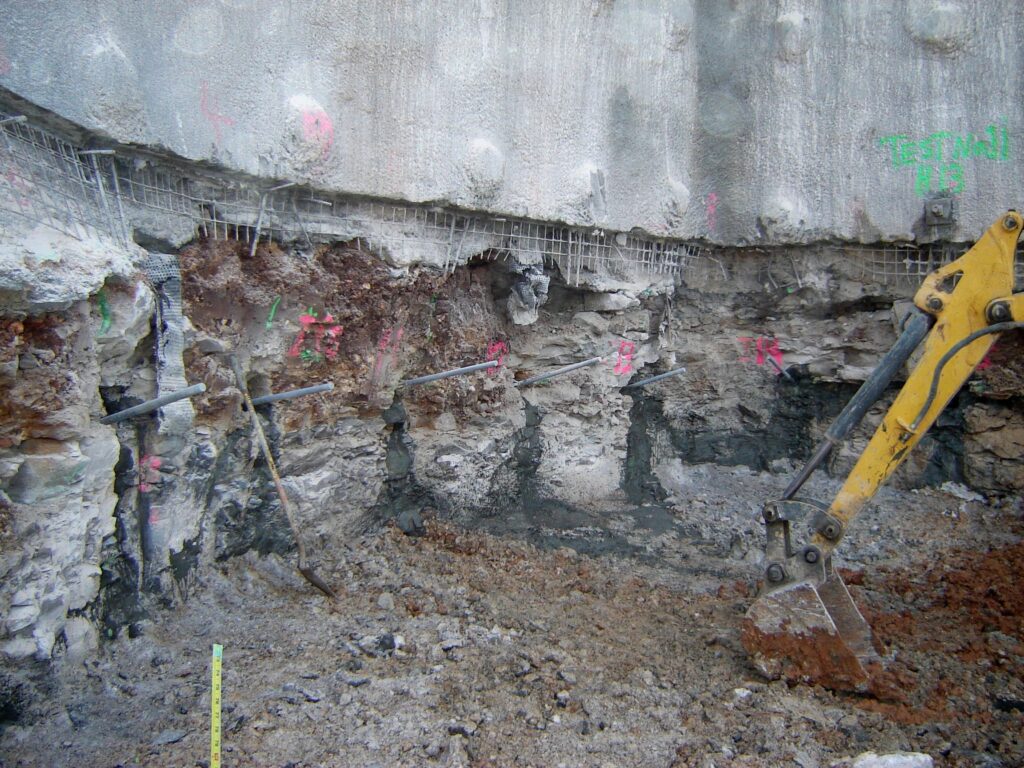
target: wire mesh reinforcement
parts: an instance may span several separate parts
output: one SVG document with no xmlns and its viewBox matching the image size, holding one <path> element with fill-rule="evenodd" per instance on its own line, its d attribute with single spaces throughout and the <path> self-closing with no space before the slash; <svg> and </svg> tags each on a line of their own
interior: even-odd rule
<svg viewBox="0 0 1024 768">
<path fill-rule="evenodd" d="M 21 116 L 0 115 L 0 207 L 80 240 L 97 232 L 103 232 L 122 243 L 127 243 L 128 233 L 120 206 L 121 198 L 114 184 L 113 155 L 109 153 L 84 151 L 67 142 L 31 125 Z"/>
<path fill-rule="evenodd" d="M 423 257 L 449 271 L 472 260 L 511 259 L 516 262 L 556 266 L 570 285 L 578 286 L 598 272 L 626 278 L 634 271 L 685 277 L 692 272 L 720 272 L 728 280 L 727 255 L 709 246 L 629 233 L 461 211 L 433 206 L 366 200 L 327 194 L 292 182 L 262 189 L 199 170 L 188 174 L 157 157 L 141 153 L 130 156 L 81 149 L 30 124 L 23 117 L 0 116 L 0 207 L 78 238 L 98 230 L 123 243 L 130 241 L 131 220 L 156 213 L 179 221 L 182 228 L 204 238 L 242 240 L 253 246 L 260 240 L 313 243 L 358 240 L 370 248 L 410 261 Z M 968 246 L 954 244 L 837 246 L 860 259 L 864 277 L 894 288 L 913 289 L 928 272 L 960 255 Z M 1024 283 L 1024 261 L 1019 250 L 1016 265 L 1017 283 Z"/>
</svg>

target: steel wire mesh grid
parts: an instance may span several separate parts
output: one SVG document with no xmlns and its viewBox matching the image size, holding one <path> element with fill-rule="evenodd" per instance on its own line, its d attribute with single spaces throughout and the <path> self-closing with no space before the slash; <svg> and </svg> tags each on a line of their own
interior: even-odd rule
<svg viewBox="0 0 1024 768">
<path fill-rule="evenodd" d="M 639 269 L 656 273 L 679 274 L 706 251 L 703 247 L 686 243 L 514 218 L 482 215 L 434 207 L 333 197 L 328 199 L 307 187 L 287 183 L 264 191 L 248 187 L 229 187 L 209 180 L 187 179 L 152 165 L 117 162 L 118 185 L 131 205 L 174 215 L 191 217 L 200 236 L 217 239 L 239 239 L 251 243 L 260 239 L 315 241 L 360 240 L 372 248 L 390 251 L 433 250 L 447 272 L 471 259 L 488 260 L 512 257 L 518 262 L 556 264 L 570 283 L 579 284 L 585 271 Z"/>
<path fill-rule="evenodd" d="M 972 244 L 966 243 L 932 243 L 919 246 L 907 245 L 895 245 L 882 247 L 860 246 L 848 246 L 846 250 L 857 255 L 861 263 L 864 277 L 892 287 L 916 289 L 930 272 L 955 260 L 968 251 Z M 1016 250 L 1014 268 L 1016 290 L 1024 290 L 1024 244 L 1019 244 Z"/>
<path fill-rule="evenodd" d="M 128 237 L 118 192 L 113 182 L 111 155 L 107 153 L 84 151 L 65 141 L 30 125 L 23 118 L 0 114 L 0 206 L 26 219 L 51 228 L 80 240 L 98 232 L 105 232 L 123 244 Z"/>
<path fill-rule="evenodd" d="M 323 242 L 357 240 L 371 249 L 414 256 L 427 252 L 449 272 L 471 260 L 511 259 L 520 264 L 541 264 L 557 267 L 568 284 L 579 286 L 589 276 L 603 271 L 625 278 L 634 270 L 681 277 L 694 270 L 720 272 L 728 280 L 726 250 L 675 240 L 518 218 L 457 211 L 434 206 L 363 200 L 324 194 L 309 187 L 289 182 L 263 189 L 195 168 L 188 173 L 154 155 L 84 150 L 31 125 L 23 117 L 0 116 L 0 207 L 78 238 L 99 230 L 122 242 L 130 242 L 130 221 L 138 213 L 152 212 L 176 218 L 203 238 L 243 240 L 254 248 L 260 240 Z M 863 277 L 897 289 L 913 289 L 928 272 L 962 254 L 968 246 L 960 244 L 896 244 L 881 246 L 836 246 L 861 263 Z M 1018 286 L 1024 283 L 1024 252 L 1019 248 L 1014 270 Z"/>
</svg>

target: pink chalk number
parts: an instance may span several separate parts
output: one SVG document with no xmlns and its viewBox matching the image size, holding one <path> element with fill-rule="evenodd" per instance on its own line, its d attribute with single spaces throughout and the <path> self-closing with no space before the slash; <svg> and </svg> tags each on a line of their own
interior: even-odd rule
<svg viewBox="0 0 1024 768">
<path fill-rule="evenodd" d="M 740 362 L 754 362 L 759 366 L 764 365 L 768 356 L 774 359 L 781 368 L 783 361 L 783 357 L 777 339 L 762 337 L 738 337 L 738 341 L 743 345 L 744 353 L 739 359 Z M 756 355 L 753 359 L 748 355 L 755 351 Z"/>
<path fill-rule="evenodd" d="M 202 81 L 200 87 L 200 111 L 204 118 L 210 123 L 214 130 L 215 136 L 215 142 L 218 146 L 222 139 L 222 127 L 231 127 L 235 125 L 235 121 L 231 118 L 219 113 L 216 103 L 210 96 L 208 82 Z"/>
<path fill-rule="evenodd" d="M 335 324 L 333 316 L 328 312 L 323 319 L 319 318 L 314 314 L 307 313 L 300 316 L 299 320 L 301 328 L 293 344 L 288 351 L 288 357 L 302 357 L 307 360 L 319 361 L 325 357 L 330 360 L 335 360 L 340 344 L 340 338 L 344 330 L 341 325 Z M 306 346 L 307 335 L 313 335 L 313 345 L 312 350 Z"/>
</svg>

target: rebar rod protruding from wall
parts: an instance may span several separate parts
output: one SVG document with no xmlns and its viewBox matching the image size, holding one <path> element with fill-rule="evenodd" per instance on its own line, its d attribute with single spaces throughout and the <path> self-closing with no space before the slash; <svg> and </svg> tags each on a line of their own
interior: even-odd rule
<svg viewBox="0 0 1024 768">
<path fill-rule="evenodd" d="M 334 383 L 328 382 L 314 386 L 257 397 L 252 399 L 253 405 L 260 405 L 279 401 L 292 399 L 321 392 L 332 391 L 334 388 Z"/>
<path fill-rule="evenodd" d="M 110 424 L 119 422 L 132 417 L 145 414 L 174 402 L 201 394 L 206 391 L 205 384 L 199 383 L 180 390 L 163 395 L 159 397 L 102 418 L 99 423 Z"/>
<path fill-rule="evenodd" d="M 686 367 L 680 367 L 664 373 L 633 383 L 627 385 L 622 388 L 635 388 L 642 387 L 655 382 L 677 375 L 686 371 Z"/>
<path fill-rule="evenodd" d="M 605 357 L 599 356 L 584 361 L 568 365 L 550 372 L 529 378 L 523 381 L 515 383 L 515 387 L 524 387 L 566 373 L 601 362 Z"/>
<path fill-rule="evenodd" d="M 431 382 L 447 378 L 470 373 L 486 369 L 497 367 L 499 364 L 497 360 L 489 361 L 446 371 L 427 375 L 407 380 L 401 382 L 401 386 L 412 386 Z"/>
<path fill-rule="evenodd" d="M 792 383 L 797 383 L 793 377 L 772 357 L 768 356 L 769 361 L 778 371 L 782 375 Z"/>
</svg>

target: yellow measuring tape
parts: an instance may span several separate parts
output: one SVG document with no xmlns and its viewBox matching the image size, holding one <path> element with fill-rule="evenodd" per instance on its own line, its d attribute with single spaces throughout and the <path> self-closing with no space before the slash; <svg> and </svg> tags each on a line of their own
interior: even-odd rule
<svg viewBox="0 0 1024 768">
<path fill-rule="evenodd" d="M 221 768 L 221 699 L 222 657 L 223 653 L 222 646 L 214 643 L 212 654 L 211 720 L 210 757 L 210 768 Z"/>
</svg>

